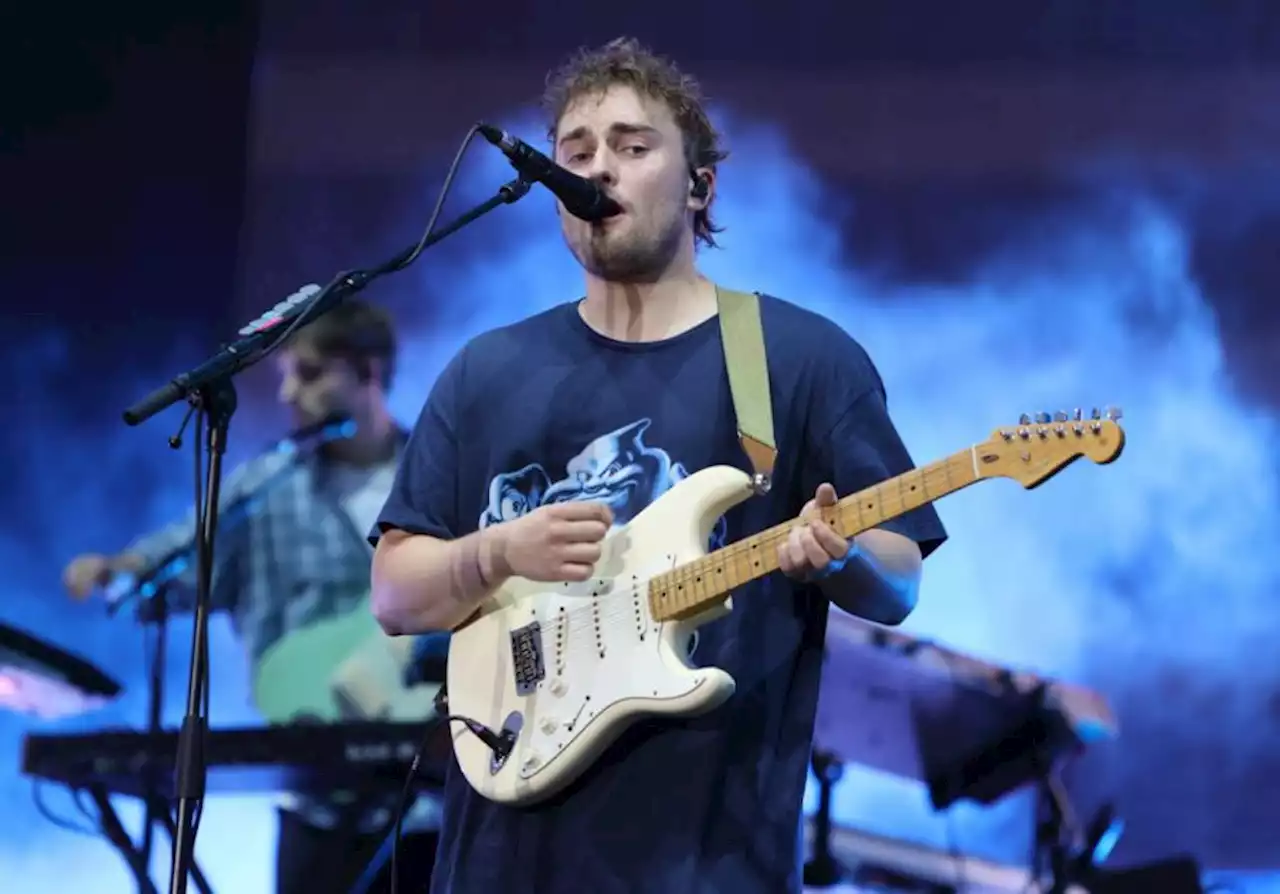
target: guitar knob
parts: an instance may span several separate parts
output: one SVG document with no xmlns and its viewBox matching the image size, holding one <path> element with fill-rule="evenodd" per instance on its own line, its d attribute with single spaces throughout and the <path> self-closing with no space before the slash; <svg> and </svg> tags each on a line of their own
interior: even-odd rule
<svg viewBox="0 0 1280 894">
<path fill-rule="evenodd" d="M 545 717 L 540 723 L 540 728 L 543 733 L 549 735 L 554 733 L 558 728 L 558 723 L 554 717 Z"/>
<path fill-rule="evenodd" d="M 551 680 L 548 687 L 551 694 L 557 697 L 561 697 L 566 694 L 568 687 L 562 677 L 556 677 Z"/>
</svg>

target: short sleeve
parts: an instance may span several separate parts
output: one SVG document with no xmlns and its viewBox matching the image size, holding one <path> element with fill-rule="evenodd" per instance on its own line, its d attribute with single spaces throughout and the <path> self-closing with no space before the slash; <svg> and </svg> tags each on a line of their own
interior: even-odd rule
<svg viewBox="0 0 1280 894">
<path fill-rule="evenodd" d="M 391 529 L 451 540 L 458 536 L 458 479 L 459 453 L 457 433 L 464 350 L 453 358 L 436 381 L 405 446 L 390 492 L 368 536 L 369 541 L 375 548 L 382 534 Z"/>
<path fill-rule="evenodd" d="M 816 390 L 817 398 L 811 417 L 814 424 L 809 436 L 817 454 L 815 465 L 825 481 L 830 481 L 841 498 L 916 468 L 912 458 L 890 417 L 882 381 L 871 360 L 853 340 L 849 339 L 845 350 L 838 355 L 843 358 L 828 374 L 829 380 Z M 928 556 L 948 538 L 934 505 L 927 504 L 878 526 L 913 539 L 919 546 L 923 556 Z"/>
</svg>

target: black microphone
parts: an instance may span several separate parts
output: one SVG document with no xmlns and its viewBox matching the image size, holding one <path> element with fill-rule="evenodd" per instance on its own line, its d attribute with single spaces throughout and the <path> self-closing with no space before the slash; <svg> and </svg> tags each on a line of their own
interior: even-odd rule
<svg viewBox="0 0 1280 894">
<path fill-rule="evenodd" d="M 515 170 L 525 179 L 541 183 L 559 199 L 569 213 L 585 221 L 596 222 L 620 214 L 623 210 L 618 203 L 607 196 L 596 182 L 571 173 L 521 140 L 497 128 L 484 124 L 477 124 L 477 131 L 505 154 Z"/>
</svg>

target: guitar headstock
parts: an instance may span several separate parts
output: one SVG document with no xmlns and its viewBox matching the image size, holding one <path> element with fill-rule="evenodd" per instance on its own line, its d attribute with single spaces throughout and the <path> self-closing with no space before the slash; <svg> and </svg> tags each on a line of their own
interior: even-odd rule
<svg viewBox="0 0 1280 894">
<path fill-rule="evenodd" d="M 1083 456 L 1098 464 L 1110 464 L 1122 454 L 1126 436 L 1117 421 L 1123 416 L 1119 408 L 1108 408 L 1105 412 L 1094 409 L 1087 419 L 1079 408 L 1070 414 L 1061 411 L 1054 414 L 1040 413 L 1034 417 L 1023 415 L 1016 426 L 998 428 L 988 440 L 975 446 L 978 477 L 1009 477 L 1031 490 Z"/>
</svg>

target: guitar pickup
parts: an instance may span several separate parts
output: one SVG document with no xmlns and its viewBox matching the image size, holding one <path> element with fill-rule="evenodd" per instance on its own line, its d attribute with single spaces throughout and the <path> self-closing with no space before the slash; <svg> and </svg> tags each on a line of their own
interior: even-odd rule
<svg viewBox="0 0 1280 894">
<path fill-rule="evenodd" d="M 510 632 L 515 689 L 518 695 L 525 696 L 532 694 L 538 685 L 545 677 L 545 666 L 540 622 L 536 621 Z"/>
</svg>

